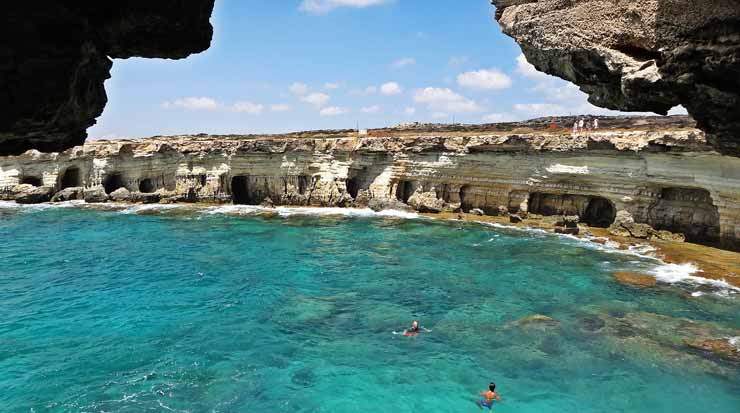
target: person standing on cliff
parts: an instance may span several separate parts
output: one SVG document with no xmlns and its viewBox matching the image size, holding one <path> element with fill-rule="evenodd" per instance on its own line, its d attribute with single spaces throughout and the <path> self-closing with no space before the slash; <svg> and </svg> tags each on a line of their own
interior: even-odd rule
<svg viewBox="0 0 740 413">
<path fill-rule="evenodd" d="M 593 122 L 594 131 L 595 129 L 596 131 L 599 127 L 598 120 L 598 118 L 595 118 Z"/>
<path fill-rule="evenodd" d="M 578 123 L 578 126 L 579 132 L 583 132 L 584 128 L 584 123 L 585 123 L 583 118 L 581 118 Z"/>
<path fill-rule="evenodd" d="M 578 132 L 578 121 L 575 121 L 573 125 L 572 132 L 573 135 L 576 135 Z"/>
</svg>

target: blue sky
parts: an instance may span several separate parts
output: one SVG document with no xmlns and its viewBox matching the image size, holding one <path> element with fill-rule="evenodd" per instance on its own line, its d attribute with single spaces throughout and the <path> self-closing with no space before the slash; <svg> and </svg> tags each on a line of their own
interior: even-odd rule
<svg viewBox="0 0 740 413">
<path fill-rule="evenodd" d="M 106 82 L 109 102 L 97 125 L 88 130 L 91 138 L 144 137 L 159 134 L 200 133 L 269 133 L 328 128 L 379 127 L 410 121 L 451 122 L 480 123 L 523 119 L 554 114 L 614 113 L 588 105 L 585 95 L 573 85 L 535 71 L 524 59 L 517 44 L 502 33 L 492 17 L 494 10 L 487 0 L 305 0 L 217 0 L 212 20 L 216 32 L 210 50 L 183 60 L 137 59 L 115 60 L 111 80 Z"/>
</svg>

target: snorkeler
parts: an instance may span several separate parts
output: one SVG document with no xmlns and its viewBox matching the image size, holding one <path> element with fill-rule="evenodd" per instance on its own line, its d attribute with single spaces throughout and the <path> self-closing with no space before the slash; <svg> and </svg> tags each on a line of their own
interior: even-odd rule
<svg viewBox="0 0 740 413">
<path fill-rule="evenodd" d="M 477 403 L 481 409 L 485 408 L 492 409 L 493 404 L 494 400 L 498 401 L 502 400 L 498 393 L 495 392 L 495 387 L 496 387 L 495 383 L 491 382 L 488 390 L 480 393 L 481 399 Z"/>
</svg>

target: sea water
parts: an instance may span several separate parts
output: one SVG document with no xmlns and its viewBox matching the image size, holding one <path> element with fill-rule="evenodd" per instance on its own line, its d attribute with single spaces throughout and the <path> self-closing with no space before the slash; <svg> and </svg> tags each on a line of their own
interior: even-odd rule
<svg viewBox="0 0 740 413">
<path fill-rule="evenodd" d="M 734 290 L 685 282 L 638 291 L 613 280 L 613 271 L 682 271 L 650 258 L 541 232 L 433 221 L 408 214 L 377 216 L 366 211 L 277 210 L 264 217 L 257 209 L 128 207 L 93 210 L 75 204 L 64 207 L 21 207 L 5 203 L 0 212 L 0 412 L 476 412 L 476 395 L 494 380 L 503 399 L 493 410 L 503 412 L 740 412 L 740 366 L 680 348 L 656 346 L 644 330 L 607 333 L 600 320 L 623 320 L 635 314 L 689 319 L 730 329 L 740 329 L 740 307 Z M 413 338 L 398 334 L 416 318 L 430 331 Z M 528 323 L 525 318 L 536 314 L 552 318 Z"/>
</svg>

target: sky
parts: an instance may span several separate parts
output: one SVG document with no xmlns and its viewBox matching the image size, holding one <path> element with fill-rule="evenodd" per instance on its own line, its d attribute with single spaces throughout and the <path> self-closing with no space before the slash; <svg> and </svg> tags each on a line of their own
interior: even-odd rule
<svg viewBox="0 0 740 413">
<path fill-rule="evenodd" d="M 493 18 L 494 9 L 487 0 L 218 0 L 212 18 L 214 36 L 210 50 L 181 60 L 151 59 L 116 59 L 106 87 L 109 101 L 97 124 L 87 131 L 92 139 L 204 133 L 221 134 L 274 133 L 320 129 L 376 128 L 406 122 L 437 122 L 485 123 L 518 120 L 550 115 L 619 113 L 591 106 L 576 86 L 536 71 L 525 59 L 516 43 L 502 32 Z"/>
</svg>

